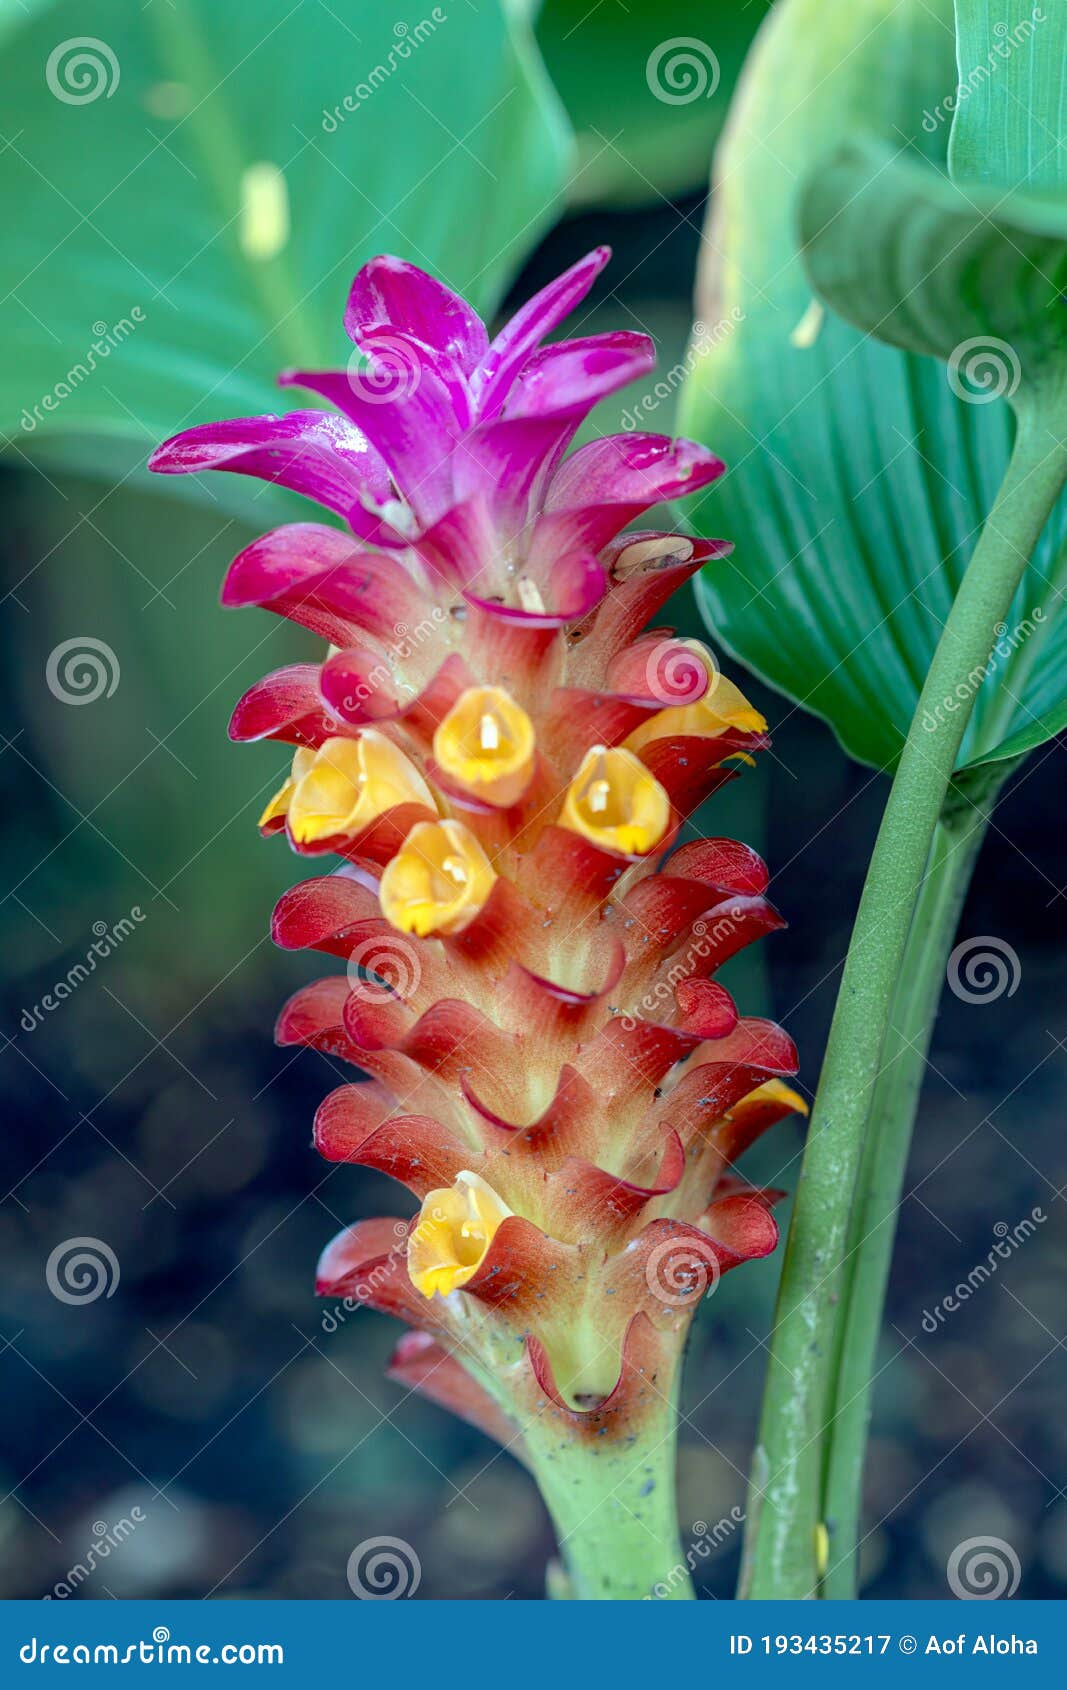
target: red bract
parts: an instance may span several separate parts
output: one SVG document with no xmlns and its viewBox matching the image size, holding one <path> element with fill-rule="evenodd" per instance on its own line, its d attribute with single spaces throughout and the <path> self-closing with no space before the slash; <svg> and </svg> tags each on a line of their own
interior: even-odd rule
<svg viewBox="0 0 1067 1690">
<path fill-rule="evenodd" d="M 348 531 L 304 521 L 273 530 L 240 553 L 225 579 L 224 604 L 262 606 L 310 629 L 332 645 L 322 664 L 296 664 L 264 679 L 238 703 L 230 730 L 236 739 L 276 738 L 297 748 L 290 776 L 262 818 L 303 853 L 337 852 L 345 866 L 287 892 L 274 914 L 276 942 L 341 958 L 348 968 L 301 990 L 281 1013 L 278 1040 L 323 1049 L 368 1076 L 338 1089 L 319 1107 L 314 1136 L 323 1156 L 388 1172 L 421 1202 L 416 1217 L 361 1222 L 336 1238 L 321 1259 L 318 1290 L 397 1314 L 414 1329 L 399 1345 L 391 1373 L 531 1457 L 552 1436 L 630 1440 L 670 1397 L 693 1309 L 725 1271 L 774 1249 L 773 1194 L 746 1188 L 732 1166 L 754 1137 L 801 1102 L 781 1081 L 797 1066 L 792 1042 L 774 1024 L 741 1016 L 714 972 L 743 945 L 780 926 L 758 856 L 728 839 L 677 844 L 691 810 L 766 742 L 765 723 L 697 643 L 645 628 L 680 584 L 729 545 L 625 527 L 653 505 L 711 483 L 723 465 L 696 443 L 633 433 L 566 450 L 593 403 L 651 366 L 651 344 L 631 333 L 539 344 L 586 292 L 608 255 L 598 251 L 544 290 L 491 342 L 473 310 L 440 283 L 396 259 L 376 259 L 355 278 L 345 323 L 359 352 L 347 371 L 293 377 L 339 407 L 193 428 L 159 448 L 151 467 L 169 473 L 214 468 L 258 475 L 314 497 L 348 521 Z"/>
</svg>

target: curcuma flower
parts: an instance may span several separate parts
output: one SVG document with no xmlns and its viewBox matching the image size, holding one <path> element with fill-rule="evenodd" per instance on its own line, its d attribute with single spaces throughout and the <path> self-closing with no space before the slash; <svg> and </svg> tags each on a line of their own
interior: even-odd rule
<svg viewBox="0 0 1067 1690">
<path fill-rule="evenodd" d="M 556 1523 L 573 1594 L 603 1597 L 689 1593 L 674 1518 L 673 1457 L 679 1365 L 694 1309 L 725 1271 L 775 1248 L 774 1193 L 748 1187 L 734 1162 L 759 1133 L 803 1103 L 785 1082 L 797 1064 L 791 1040 L 771 1022 L 741 1016 L 715 973 L 740 948 L 783 924 L 766 897 L 767 870 L 751 849 L 727 839 L 679 839 L 686 817 L 766 741 L 766 724 L 698 642 L 644 629 L 678 587 L 729 545 L 629 526 L 653 506 L 707 486 L 724 467 L 701 445 L 647 433 L 610 437 L 567 451 L 594 403 L 652 367 L 652 344 L 630 332 L 541 344 L 586 294 L 608 255 L 598 250 L 534 297 L 491 342 L 479 317 L 443 284 L 396 258 L 374 259 L 355 278 L 345 322 L 356 349 L 347 370 L 286 375 L 336 407 L 227 421 L 178 434 L 151 459 L 162 474 L 222 469 L 273 480 L 328 507 L 346 526 L 297 521 L 248 545 L 227 573 L 222 602 L 271 609 L 330 642 L 326 656 L 267 676 L 235 708 L 234 739 L 276 738 L 294 747 L 291 769 L 260 821 L 302 854 L 335 853 L 343 866 L 292 888 L 275 910 L 274 937 L 282 947 L 317 949 L 347 966 L 298 992 L 281 1013 L 277 1038 L 343 1058 L 363 1075 L 327 1096 L 315 1119 L 315 1143 L 326 1158 L 382 1170 L 408 1187 L 419 1207 L 408 1219 L 361 1220 L 328 1245 L 318 1271 L 321 1294 L 362 1300 L 407 1322 L 391 1376 L 489 1432 L 532 1468 Z"/>
</svg>

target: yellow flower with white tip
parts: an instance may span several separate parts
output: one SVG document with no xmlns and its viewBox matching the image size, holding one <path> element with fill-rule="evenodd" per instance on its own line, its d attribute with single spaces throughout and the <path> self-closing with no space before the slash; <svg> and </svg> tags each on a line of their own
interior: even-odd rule
<svg viewBox="0 0 1067 1690">
<path fill-rule="evenodd" d="M 259 822 L 260 827 L 279 816 L 286 816 L 294 842 L 306 845 L 330 838 L 357 834 L 390 809 L 405 803 L 419 803 L 433 810 L 437 809 L 428 785 L 409 758 L 394 742 L 375 729 L 363 729 L 356 738 L 332 737 L 317 750 L 302 748 L 295 753 L 289 780 L 271 800 Z"/>
<path fill-rule="evenodd" d="M 663 839 L 670 821 L 669 795 L 639 758 L 628 749 L 594 746 L 587 752 L 578 771 L 567 790 L 559 823 L 601 848 L 630 856 L 647 854 Z"/>
<path fill-rule="evenodd" d="M 500 1224 L 513 1213 L 489 1184 L 476 1173 L 461 1170 L 452 1186 L 431 1191 L 424 1199 L 416 1226 L 409 1237 L 407 1259 L 410 1280 L 422 1295 L 430 1299 L 438 1292 L 445 1296 L 469 1282 L 482 1265 Z"/>
<path fill-rule="evenodd" d="M 749 702 L 737 686 L 721 674 L 710 651 L 699 640 L 685 640 L 680 643 L 700 660 L 708 673 L 708 689 L 694 704 L 668 707 L 654 714 L 626 738 L 625 746 L 637 752 L 653 740 L 668 737 L 716 737 L 730 730 L 761 733 L 767 730 L 767 720 Z"/>
<path fill-rule="evenodd" d="M 528 785 L 534 767 L 535 733 L 530 716 L 505 689 L 493 685 L 465 689 L 436 730 L 433 743 L 433 754 L 442 771 L 461 788 L 500 808 L 517 803 Z"/>
<path fill-rule="evenodd" d="M 497 876 L 479 841 L 465 824 L 450 820 L 420 823 L 411 830 L 399 852 L 388 863 L 380 883 L 380 905 L 387 920 L 400 931 L 423 936 L 434 934 L 447 935 L 459 932 L 473 920 L 488 899 Z"/>
</svg>

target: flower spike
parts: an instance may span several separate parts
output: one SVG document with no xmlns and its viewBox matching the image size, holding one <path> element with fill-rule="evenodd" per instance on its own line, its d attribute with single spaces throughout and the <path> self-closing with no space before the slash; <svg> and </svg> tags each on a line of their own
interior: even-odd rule
<svg viewBox="0 0 1067 1690">
<path fill-rule="evenodd" d="M 676 842 L 695 806 L 767 743 L 766 723 L 701 644 L 647 626 L 677 588 L 729 544 L 627 527 L 652 506 L 708 486 L 724 468 L 702 445 L 651 434 L 621 434 L 567 450 L 595 402 L 651 366 L 646 338 L 623 332 L 542 344 L 590 289 L 609 254 L 600 248 L 543 289 L 493 339 L 471 307 L 442 283 L 399 258 L 376 257 L 354 279 L 344 323 L 358 354 L 348 370 L 290 374 L 336 407 L 192 428 L 158 449 L 151 467 L 166 474 L 222 469 L 280 482 L 325 504 L 348 530 L 307 521 L 274 530 L 242 551 L 227 576 L 223 602 L 279 613 L 329 643 L 319 662 L 294 664 L 257 683 L 235 709 L 233 738 L 275 738 L 294 748 L 291 773 L 260 819 L 300 852 L 337 851 L 341 870 L 292 887 L 274 912 L 277 943 L 324 952 L 338 971 L 298 991 L 279 1017 L 278 1042 L 320 1049 L 359 1073 L 320 1105 L 313 1137 L 324 1157 L 385 1172 L 409 1190 L 409 1220 L 362 1220 L 331 1242 L 319 1263 L 319 1292 L 366 1302 L 408 1324 L 390 1374 L 503 1441 L 533 1470 L 559 1527 L 575 1594 L 644 1596 L 678 1559 L 670 1466 L 681 1355 L 695 1308 L 727 1272 L 774 1249 L 773 1193 L 746 1187 L 733 1163 L 762 1132 L 805 1104 L 789 1084 L 797 1054 L 779 1027 L 743 1015 L 714 974 L 736 950 L 784 924 L 766 897 L 768 872 L 752 850 L 725 839 Z"/>
</svg>

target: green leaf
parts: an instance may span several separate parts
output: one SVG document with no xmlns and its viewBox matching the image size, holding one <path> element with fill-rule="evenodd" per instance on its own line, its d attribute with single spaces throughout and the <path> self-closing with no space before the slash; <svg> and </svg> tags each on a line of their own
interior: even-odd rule
<svg viewBox="0 0 1067 1690">
<path fill-rule="evenodd" d="M 550 73 L 578 135 L 579 161 L 570 193 L 574 203 L 638 205 L 696 191 L 705 184 L 708 156 L 721 128 L 745 53 L 770 1 L 754 0 L 742 6 L 727 0 L 600 0 L 544 0 L 537 26 L 538 39 Z"/>
<path fill-rule="evenodd" d="M 275 374 L 282 365 L 341 363 L 349 350 L 340 324 L 349 281 L 361 262 L 390 249 L 438 273 L 488 311 L 494 307 L 522 259 L 556 216 L 572 150 L 568 125 L 543 69 L 523 7 L 499 0 L 468 8 L 422 7 L 408 23 L 394 22 L 388 8 L 179 0 L 120 8 L 71 0 L 26 11 L 12 2 L 4 10 L 7 95 L 0 183 L 8 215 L 0 264 L 1 332 L 20 349 L 17 380 L 11 359 L 0 369 L 0 417 L 17 450 L 35 453 L 51 441 L 76 462 L 108 469 L 139 460 L 159 438 L 200 420 L 279 408 Z"/>
<path fill-rule="evenodd" d="M 816 173 L 801 201 L 800 225 L 809 275 L 820 297 L 856 326 L 896 346 L 944 358 L 967 392 L 969 362 L 978 357 L 978 375 L 1011 397 L 1022 379 L 1035 378 L 1067 349 L 1067 202 L 993 187 L 959 186 L 927 164 L 870 141 L 841 149 Z M 967 340 L 983 343 L 962 350 Z"/>
<path fill-rule="evenodd" d="M 956 0 L 959 83 L 949 149 L 950 173 L 958 180 L 1006 187 L 1053 191 L 1067 186 L 1067 83 L 1063 75 L 1067 49 L 1067 14 L 1061 4 L 1034 5 L 1006 24 L 1000 0 Z"/>
<path fill-rule="evenodd" d="M 878 767 L 894 767 L 947 613 L 1006 466 L 1014 428 L 999 367 L 982 363 L 982 348 L 964 349 L 951 372 L 918 351 L 948 353 L 988 326 L 973 290 L 1004 274 L 1006 241 L 1033 233 L 1032 213 L 1048 196 L 953 184 L 946 173 L 950 104 L 957 79 L 950 0 L 862 0 L 829 14 L 819 0 L 784 0 L 754 50 L 716 166 L 719 181 L 698 308 L 706 332 L 694 340 L 680 424 L 721 452 L 731 469 L 700 512 L 700 527 L 735 538 L 735 560 L 704 572 L 701 605 L 722 642 L 786 695 L 828 722 L 852 756 Z M 977 699 L 960 766 L 1014 755 L 1022 735 L 1040 742 L 1067 698 L 1067 624 L 1055 610 L 1067 577 L 1067 514 L 1060 508 L 1039 544 L 988 677 L 974 677 Z M 1011 300 L 1011 323 L 1035 358 L 1059 341 L 1053 282 L 1022 265 Z M 798 246 L 802 200 L 820 289 L 836 265 L 833 302 L 911 351 L 876 341 L 815 301 Z M 915 267 L 939 252 L 944 285 L 910 296 L 895 267 L 906 249 Z M 1000 203 L 983 264 L 974 229 L 991 193 Z M 963 257 L 941 238 L 939 217 L 956 216 Z M 1025 315 L 1049 306 L 1036 327 Z"/>
</svg>

